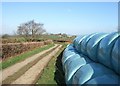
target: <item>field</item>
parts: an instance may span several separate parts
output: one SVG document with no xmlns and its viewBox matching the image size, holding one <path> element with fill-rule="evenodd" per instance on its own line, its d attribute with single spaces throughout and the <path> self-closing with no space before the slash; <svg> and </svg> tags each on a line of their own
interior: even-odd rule
<svg viewBox="0 0 120 86">
<path fill-rule="evenodd" d="M 67 44 L 71 43 L 75 36 L 68 36 L 59 34 L 52 34 L 50 35 L 43 35 L 37 36 L 34 38 L 29 37 L 29 38 L 26 39 L 26 38 L 19 36 L 13 36 L 3 37 L 2 46 L 1 61 L 0 65 L 2 65 L 2 74 L 3 72 L 2 79 L 2 84 L 61 84 L 57 82 L 59 81 L 55 79 L 56 75 L 57 71 L 56 70 L 57 66 L 56 66 L 59 55 L 60 56 Z M 9 70 L 9 74 L 5 74 L 8 72 Z M 27 78 L 31 76 L 32 78 Z M 64 81 L 60 82 L 63 83 Z"/>
</svg>

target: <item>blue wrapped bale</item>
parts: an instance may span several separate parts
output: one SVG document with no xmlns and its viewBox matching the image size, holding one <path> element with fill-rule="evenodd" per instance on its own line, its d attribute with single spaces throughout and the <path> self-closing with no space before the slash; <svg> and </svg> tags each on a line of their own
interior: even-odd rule
<svg viewBox="0 0 120 86">
<path fill-rule="evenodd" d="M 76 59 L 81 58 L 79 54 L 74 54 L 74 55 L 67 59 L 64 64 L 63 67 L 66 73 L 66 68 L 68 67 L 71 62 L 72 61 Z"/>
<path fill-rule="evenodd" d="M 116 42 L 113 48 L 112 53 L 112 57 L 111 59 L 112 63 L 111 61 L 112 65 L 112 66 L 116 72 L 117 73 L 120 75 L 120 35 Z"/>
<path fill-rule="evenodd" d="M 109 34 L 101 33 L 96 33 L 85 36 L 80 36 L 76 37 L 72 44 L 68 45 L 66 49 L 64 51 L 62 60 L 63 68 L 65 73 L 65 77 L 66 83 L 68 86 L 72 84 L 78 85 L 89 84 L 116 84 L 120 83 L 119 74 L 120 76 L 120 51 L 119 53 L 120 47 L 120 33 L 115 32 L 108 35 Z"/>
<path fill-rule="evenodd" d="M 74 50 L 75 50 L 74 45 L 72 44 L 68 44 L 65 50 L 63 51 Z"/>
<path fill-rule="evenodd" d="M 68 58 L 69 58 L 77 53 L 75 49 L 74 50 L 73 45 L 70 45 L 64 50 L 62 58 L 62 62 L 63 66 L 64 64 Z"/>
<path fill-rule="evenodd" d="M 120 78 L 116 75 L 112 75 L 108 74 L 106 75 L 100 76 L 90 80 L 86 83 L 84 84 L 89 84 L 87 85 L 94 84 L 96 86 L 101 84 L 102 85 L 106 85 L 104 84 L 109 85 L 117 86 L 115 85 L 119 86 L 120 82 Z"/>
<path fill-rule="evenodd" d="M 110 68 L 112 68 L 111 61 L 111 54 L 113 47 L 113 46 L 115 43 L 118 37 L 118 33 L 116 32 L 117 33 L 112 33 L 108 35 L 104 38 L 102 39 L 99 45 L 98 52 L 98 61 L 106 66 Z"/>
<path fill-rule="evenodd" d="M 87 53 L 89 58 L 96 62 L 97 62 L 97 55 L 99 42 L 100 42 L 102 38 L 103 38 L 108 34 L 103 33 L 99 33 L 99 34 L 94 35 L 87 44 Z"/>
<path fill-rule="evenodd" d="M 82 58 L 78 55 L 75 55 L 73 56 L 67 60 L 64 66 L 65 67 L 65 71 L 66 83 L 68 84 L 72 84 L 71 81 L 71 79 L 74 74 L 81 66 L 86 64 L 86 62 L 84 58 Z"/>
<path fill-rule="evenodd" d="M 78 52 L 81 52 L 80 48 L 81 49 L 80 43 L 81 45 L 82 40 L 87 36 L 82 35 L 84 36 L 80 36 L 76 37 L 74 41 L 73 40 L 73 44 L 75 48 Z"/>
<path fill-rule="evenodd" d="M 72 56 L 76 54 L 76 52 L 68 51 L 64 52 L 64 53 L 62 57 L 62 62 L 63 66 L 66 61 L 68 59 Z"/>
<path fill-rule="evenodd" d="M 87 49 L 87 44 L 90 39 L 95 35 L 99 33 L 94 33 L 92 34 L 91 34 L 87 36 L 82 40 L 81 45 L 81 53 L 87 56 L 87 51 L 86 53 Z"/>
<path fill-rule="evenodd" d="M 88 81 L 94 78 L 108 74 L 113 75 L 115 75 L 115 73 L 111 70 L 107 68 L 100 64 L 96 63 L 92 63 L 84 65 L 75 73 L 75 75 L 73 77 L 73 82 L 72 80 L 73 84 L 84 84 Z M 101 83 L 96 83 L 99 84 Z"/>
</svg>

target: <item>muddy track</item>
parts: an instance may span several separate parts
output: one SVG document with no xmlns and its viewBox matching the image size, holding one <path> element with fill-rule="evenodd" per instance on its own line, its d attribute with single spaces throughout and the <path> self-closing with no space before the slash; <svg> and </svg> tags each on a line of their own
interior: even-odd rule
<svg viewBox="0 0 120 86">
<path fill-rule="evenodd" d="M 57 46 L 59 45 L 56 44 L 55 46 L 47 50 L 41 52 L 28 58 L 21 62 L 17 63 L 16 64 L 5 69 L 1 71 L 0 72 L 2 72 L 2 80 L 0 80 L 1 81 L 5 80 L 6 78 L 12 75 L 18 71 L 23 67 L 33 61 L 38 58 L 41 58 L 39 57 L 51 50 Z M 1 75 L 0 74 L 0 76 L 1 76 Z"/>
</svg>

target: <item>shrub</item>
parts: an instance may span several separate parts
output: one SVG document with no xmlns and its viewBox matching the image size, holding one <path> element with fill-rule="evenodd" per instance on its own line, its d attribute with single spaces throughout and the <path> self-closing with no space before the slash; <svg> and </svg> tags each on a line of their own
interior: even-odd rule
<svg viewBox="0 0 120 86">
<path fill-rule="evenodd" d="M 22 53 L 26 51 L 32 50 L 32 49 L 43 46 L 43 45 L 47 45 L 53 43 L 52 40 L 46 40 L 48 41 L 38 42 L 32 42 L 18 43 L 14 43 L 2 44 L 2 59 L 5 59 L 12 56 Z"/>
</svg>

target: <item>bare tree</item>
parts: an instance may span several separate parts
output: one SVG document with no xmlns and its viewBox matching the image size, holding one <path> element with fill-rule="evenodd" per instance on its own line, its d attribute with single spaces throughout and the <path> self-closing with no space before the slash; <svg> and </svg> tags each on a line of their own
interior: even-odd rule
<svg viewBox="0 0 120 86">
<path fill-rule="evenodd" d="M 30 20 L 32 21 L 29 21 L 25 23 L 24 23 L 19 26 L 18 27 L 17 33 L 20 35 L 24 35 L 27 36 L 32 35 L 33 38 L 35 35 L 39 35 L 44 33 L 45 32 L 47 31 L 44 29 L 43 28 L 43 24 L 34 22 L 34 20 Z"/>
</svg>

